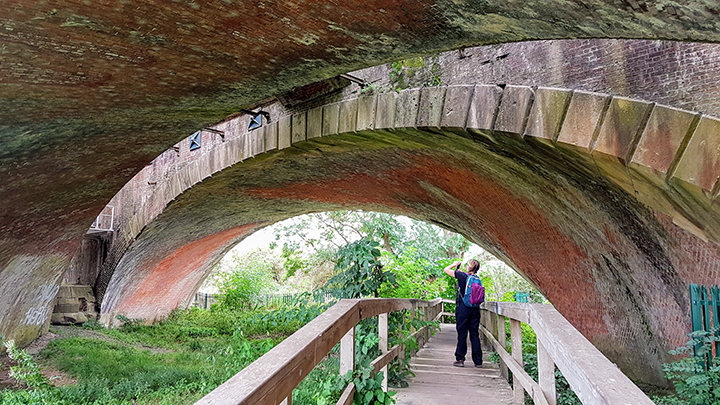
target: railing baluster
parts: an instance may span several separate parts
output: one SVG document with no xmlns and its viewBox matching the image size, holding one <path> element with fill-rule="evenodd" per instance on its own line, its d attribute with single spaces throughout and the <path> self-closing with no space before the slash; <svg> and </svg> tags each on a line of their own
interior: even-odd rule
<svg viewBox="0 0 720 405">
<path fill-rule="evenodd" d="M 554 362 L 542 343 L 538 337 L 537 342 L 538 379 L 538 382 L 545 397 L 549 405 L 556 405 L 556 393 L 555 370 L 555 366 Z"/>
<path fill-rule="evenodd" d="M 522 335 L 521 322 L 511 318 L 510 323 L 511 334 L 512 356 L 521 366 L 523 365 L 522 350 Z M 513 377 L 514 405 L 525 405 L 524 396 L 524 390 L 518 378 L 514 374 Z"/>
<path fill-rule="evenodd" d="M 344 376 L 348 371 L 354 370 L 355 352 L 355 327 L 353 326 L 343 337 L 341 340 L 340 353 L 340 374 Z"/>
<path fill-rule="evenodd" d="M 505 317 L 497 314 L 497 339 L 501 346 L 503 348 L 507 350 L 506 325 Z M 502 361 L 500 361 L 500 370 L 502 375 L 506 381 L 509 380 L 509 375 L 507 365 Z"/>
<path fill-rule="evenodd" d="M 382 354 L 388 353 L 388 342 L 389 338 L 388 331 L 388 313 L 378 314 L 378 326 L 379 348 Z M 388 391 L 388 367 L 386 364 L 381 370 L 384 374 L 382 386 L 383 391 L 386 392 Z"/>
</svg>

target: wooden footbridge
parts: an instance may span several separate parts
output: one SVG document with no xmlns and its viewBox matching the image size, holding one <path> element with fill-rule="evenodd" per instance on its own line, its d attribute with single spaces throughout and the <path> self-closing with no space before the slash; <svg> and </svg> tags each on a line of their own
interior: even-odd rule
<svg viewBox="0 0 720 405">
<path fill-rule="evenodd" d="M 407 388 L 398 390 L 397 405 L 461 404 L 508 405 L 524 404 L 525 392 L 538 405 L 556 405 L 555 368 L 559 369 L 584 405 L 653 405 L 652 401 L 550 305 L 488 302 L 482 305 L 481 318 L 484 346 L 497 352 L 501 358 L 499 364 L 485 364 L 483 368 L 453 368 L 455 340 L 454 325 L 443 324 L 434 338 L 426 327 L 413 333 L 422 348 L 415 354 L 410 365 L 415 374 Z M 357 300 L 342 300 L 270 351 L 200 400 L 196 404 L 246 404 L 291 405 L 292 391 L 336 344 L 340 342 L 340 370 L 342 374 L 354 368 L 354 326 L 363 319 L 377 316 L 381 354 L 372 364 L 375 372 L 387 371 L 387 365 L 405 349 L 399 346 L 388 348 L 388 313 L 405 310 L 426 320 L 436 320 L 447 314 L 443 310 L 444 299 L 430 301 L 407 299 L 361 299 Z M 529 324 L 537 334 L 538 381 L 533 380 L 522 368 L 521 323 Z M 337 404 L 346 405 L 353 403 L 355 388 L 351 382 L 345 390 Z M 508 352 L 505 332 L 508 321 L 510 325 L 512 350 Z M 512 372 L 513 390 L 508 383 L 508 370 Z"/>
</svg>

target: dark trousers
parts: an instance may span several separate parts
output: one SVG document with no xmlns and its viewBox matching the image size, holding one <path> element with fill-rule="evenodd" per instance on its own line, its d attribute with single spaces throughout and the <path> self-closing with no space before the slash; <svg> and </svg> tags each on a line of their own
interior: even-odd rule
<svg viewBox="0 0 720 405">
<path fill-rule="evenodd" d="M 479 334 L 480 312 L 479 308 L 471 308 L 466 306 L 460 301 L 456 306 L 456 328 L 458 336 L 458 341 L 455 353 L 456 360 L 465 360 L 465 356 L 467 352 L 467 335 L 469 331 L 472 350 L 472 356 L 473 362 L 477 365 L 482 364 L 482 351 L 480 343 Z"/>
</svg>

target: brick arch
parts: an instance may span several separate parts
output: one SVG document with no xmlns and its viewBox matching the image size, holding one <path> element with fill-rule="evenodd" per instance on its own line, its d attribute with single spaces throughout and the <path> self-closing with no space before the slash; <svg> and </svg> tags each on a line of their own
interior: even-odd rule
<svg viewBox="0 0 720 405">
<path fill-rule="evenodd" d="M 456 231 L 488 249 L 530 279 L 572 323 L 634 378 L 662 385 L 660 369 L 666 350 L 682 343 L 687 329 L 687 283 L 713 281 L 705 266 L 718 261 L 716 214 L 713 210 L 714 168 L 701 147 L 713 139 L 715 118 L 638 100 L 564 89 L 479 85 L 420 88 L 348 99 L 287 116 L 219 145 L 176 173 L 128 223 L 125 232 L 134 242 L 120 261 L 107 288 L 101 311 L 106 322 L 117 314 L 148 319 L 163 317 L 178 305 L 185 304 L 223 252 L 238 241 L 270 222 L 312 211 L 354 208 L 400 213 L 439 224 Z M 162 213 L 152 199 L 174 200 Z"/>
<path fill-rule="evenodd" d="M 3 70 L 0 76 L 0 172 L 4 181 L 0 197 L 0 332 L 22 345 L 30 342 L 45 328 L 52 301 L 51 297 L 89 225 L 111 197 L 149 162 L 183 136 L 274 95 L 327 77 L 384 62 L 476 45 L 571 38 L 634 38 L 650 40 L 699 41 L 693 44 L 676 42 L 669 64 L 662 62 L 638 72 L 664 79 L 663 67 L 680 65 L 679 76 L 668 76 L 680 87 L 642 86 L 692 99 L 713 95 L 715 69 L 698 81 L 682 75 L 682 70 L 698 71 L 694 60 L 711 60 L 715 52 L 706 45 L 720 42 L 716 26 L 717 6 L 705 1 L 687 0 L 649 7 L 635 2 L 597 1 L 589 8 L 579 1 L 559 8 L 550 0 L 528 4 L 495 0 L 486 2 L 429 0 L 382 2 L 306 2 L 301 8 L 294 2 L 158 2 L 99 5 L 81 0 L 34 2 L 9 0 L 0 4 Z M 551 53 L 543 67 L 521 80 L 506 79 L 521 65 L 508 63 L 509 74 L 481 81 L 487 83 L 536 84 L 537 71 L 557 73 L 561 64 Z M 543 84 L 623 94 L 626 85 L 601 87 L 567 84 L 561 81 Z M 610 64 L 622 83 L 624 73 L 635 70 L 634 64 Z M 668 103 L 694 110 L 717 107 L 717 100 L 693 106 Z M 493 54 L 488 66 L 495 66 L 507 52 Z M 592 44 L 576 54 L 597 56 Z M 640 60 L 632 49 L 625 62 Z M 650 60 L 664 59 L 661 51 Z M 611 48 L 613 57 L 623 53 Z M 595 72 L 593 62 L 585 66 Z"/>
</svg>

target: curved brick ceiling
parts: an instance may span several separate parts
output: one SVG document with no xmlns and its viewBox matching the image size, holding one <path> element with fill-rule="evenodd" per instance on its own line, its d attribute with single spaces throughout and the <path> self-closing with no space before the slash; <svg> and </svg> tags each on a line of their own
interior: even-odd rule
<svg viewBox="0 0 720 405">
<path fill-rule="evenodd" d="M 636 38 L 718 42 L 720 36 L 715 26 L 718 7 L 702 1 L 640 3 L 619 1 L 534 2 L 504 1 L 479 3 L 424 0 L 387 2 L 212 2 L 50 2 L 3 1 L 0 8 L 0 172 L 4 182 L 0 190 L 0 331 L 24 344 L 34 338 L 44 324 L 55 289 L 84 232 L 102 207 L 131 177 L 166 148 L 190 132 L 281 91 L 347 71 L 409 56 L 471 45 L 551 38 Z"/>
</svg>

